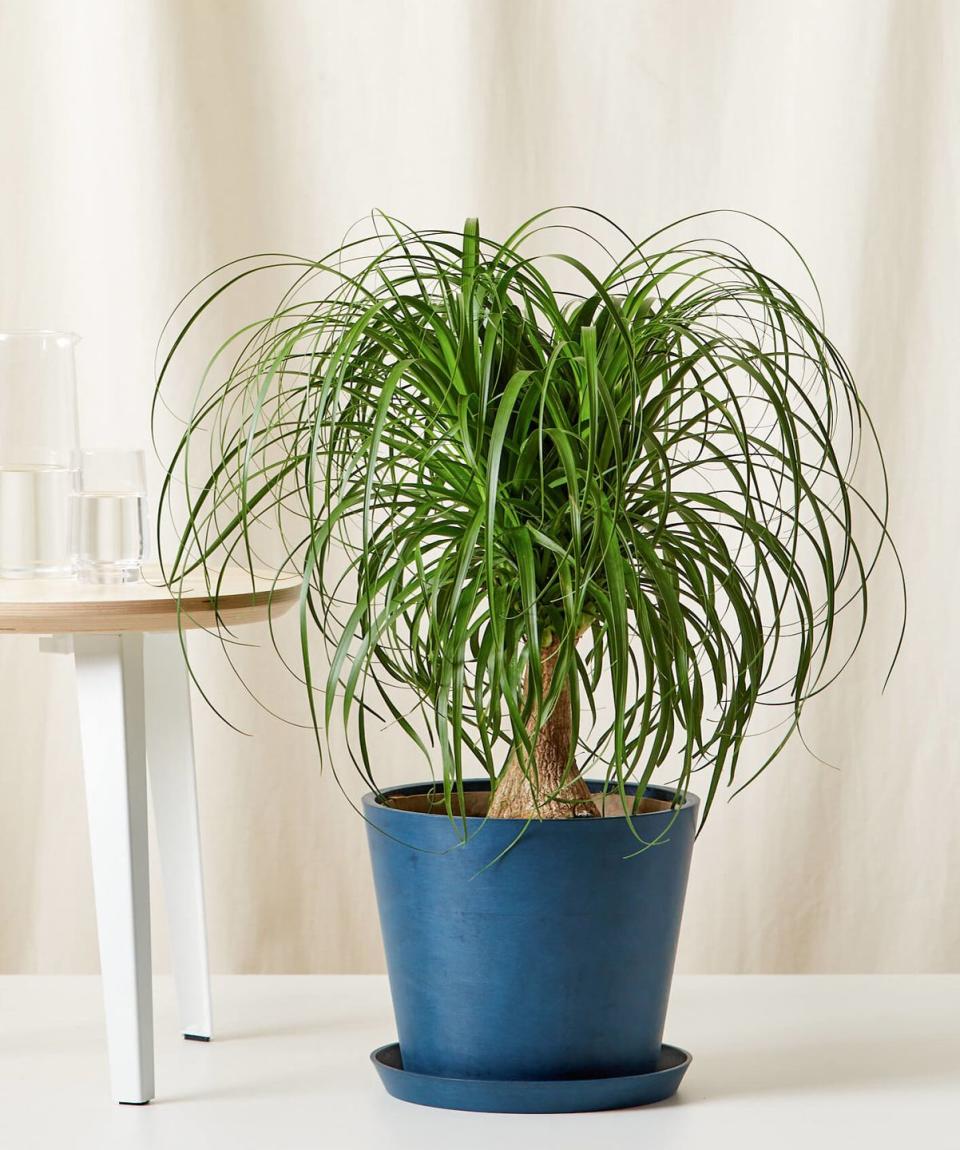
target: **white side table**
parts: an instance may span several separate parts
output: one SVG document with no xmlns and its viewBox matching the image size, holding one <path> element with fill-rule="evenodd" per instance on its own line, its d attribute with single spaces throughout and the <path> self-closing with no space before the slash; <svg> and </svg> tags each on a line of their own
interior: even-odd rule
<svg viewBox="0 0 960 1150">
<path fill-rule="evenodd" d="M 188 674 L 178 629 L 216 625 L 211 603 L 201 580 L 177 603 L 162 585 L 158 571 L 147 569 L 143 583 L 100 586 L 69 580 L 0 580 L 0 633 L 41 635 L 41 649 L 74 653 L 90 839 L 112 1090 L 118 1102 L 142 1104 L 154 1097 L 154 1074 L 146 775 L 149 766 L 155 825 L 168 911 L 170 941 L 182 1030 L 186 1038 L 208 1040 L 212 1034 L 208 963 Z M 249 573 L 227 573 L 219 589 L 219 621 L 230 628 L 281 613 L 297 600 L 300 584 L 290 582 L 270 592 L 268 582 L 253 590 Z"/>
</svg>

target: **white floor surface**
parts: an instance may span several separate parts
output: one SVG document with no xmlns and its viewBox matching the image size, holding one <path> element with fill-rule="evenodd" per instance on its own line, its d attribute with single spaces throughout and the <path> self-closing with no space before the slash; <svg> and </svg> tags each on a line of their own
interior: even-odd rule
<svg viewBox="0 0 960 1150">
<path fill-rule="evenodd" d="M 960 1148 L 960 976 L 946 976 L 686 977 L 677 978 L 665 1038 L 692 1051 L 693 1063 L 677 1097 L 657 1106 L 621 1112 L 559 1116 L 470 1115 L 405 1105 L 385 1095 L 368 1061 L 369 1050 L 395 1037 L 386 980 L 370 976 L 232 977 L 214 979 L 215 1040 L 209 1044 L 186 1042 L 178 1034 L 171 982 L 156 979 L 157 1100 L 145 1107 L 119 1106 L 110 1102 L 98 978 L 0 977 L 0 1150 L 313 1150 L 510 1150 L 734 1148 L 738 1150 Z"/>
</svg>

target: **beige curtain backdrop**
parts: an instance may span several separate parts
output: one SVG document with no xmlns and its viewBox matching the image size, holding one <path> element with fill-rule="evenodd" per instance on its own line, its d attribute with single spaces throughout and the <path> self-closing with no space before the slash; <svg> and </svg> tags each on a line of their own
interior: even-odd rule
<svg viewBox="0 0 960 1150">
<path fill-rule="evenodd" d="M 739 207 L 776 222 L 806 254 L 822 288 L 828 327 L 849 358 L 886 450 L 894 501 L 892 524 L 910 582 L 909 632 L 887 693 L 880 691 L 898 628 L 894 565 L 883 565 L 871 593 L 872 626 L 857 659 L 833 692 L 807 713 L 806 738 L 828 767 L 796 744 L 749 790 L 716 811 L 696 850 L 679 963 L 684 971 L 960 971 L 960 731 L 958 615 L 960 394 L 956 373 L 960 102 L 960 5 L 950 0 L 805 0 L 801 1 L 455 0 L 5 0 L 0 11 L 0 328 L 64 327 L 80 331 L 81 430 L 88 443 L 147 445 L 154 350 L 164 320 L 181 293 L 215 265 L 258 250 L 319 254 L 373 206 L 422 226 L 456 226 L 471 213 L 494 235 L 547 204 L 580 203 L 603 209 L 638 235 L 700 208 Z M 196 698 L 195 720 L 212 957 L 217 972 L 380 971 L 382 958 L 362 825 L 317 765 L 310 737 L 256 707 L 211 643 L 191 641 L 199 674 L 220 708 L 246 733 L 232 731 Z M 97 960 L 72 664 L 40 653 L 31 638 L 0 637 L 0 972 L 95 971 Z M 259 628 L 242 664 L 253 685 L 286 714 L 303 717 L 298 689 L 281 671 Z M 388 782 L 423 773 L 395 735 L 377 742 Z M 158 964 L 167 962 L 160 888 L 156 888 Z"/>
</svg>

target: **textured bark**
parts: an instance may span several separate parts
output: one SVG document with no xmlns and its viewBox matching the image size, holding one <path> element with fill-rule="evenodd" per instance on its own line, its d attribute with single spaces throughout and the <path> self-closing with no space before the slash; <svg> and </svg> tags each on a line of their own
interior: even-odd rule
<svg viewBox="0 0 960 1150">
<path fill-rule="evenodd" d="M 534 762 L 528 765 L 527 774 L 521 767 L 516 750 L 512 751 L 496 789 L 488 814 L 491 818 L 554 819 L 599 816 L 600 812 L 586 783 L 577 772 L 575 763 L 571 763 L 572 716 L 569 686 L 565 684 L 555 706 L 539 732 L 534 748 Z M 558 645 L 542 648 L 541 656 L 542 698 L 549 693 L 558 657 Z M 536 729 L 538 717 L 535 709 L 527 722 L 527 731 L 532 734 Z"/>
</svg>

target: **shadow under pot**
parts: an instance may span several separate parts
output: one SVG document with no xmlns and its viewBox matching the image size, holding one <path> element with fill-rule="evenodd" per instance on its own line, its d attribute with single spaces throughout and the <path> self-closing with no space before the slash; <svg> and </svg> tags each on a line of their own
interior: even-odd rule
<svg viewBox="0 0 960 1150">
<path fill-rule="evenodd" d="M 400 1049 L 375 1061 L 388 1090 L 416 1101 L 474 1109 L 500 1108 L 448 1099 L 450 1081 L 511 1084 L 511 1099 L 518 1084 L 566 1083 L 585 1087 L 582 1107 L 567 1090 L 554 1105 L 544 1095 L 536 1105 L 504 1105 L 502 1109 L 605 1109 L 603 1082 L 634 1081 L 636 1101 L 652 1101 L 644 1077 L 656 1078 L 664 1068 L 663 1030 L 697 819 L 698 798 L 689 794 L 682 806 L 672 807 L 672 789 L 647 787 L 636 815 L 627 820 L 618 795 L 607 796 L 603 818 L 541 821 L 483 819 L 488 796 L 486 779 L 467 782 L 467 816 L 451 823 L 431 783 L 396 788 L 362 799 Z M 411 1095 L 393 1089 L 398 1073 L 421 1080 Z M 423 1086 L 431 1082 L 449 1085 L 438 1092 Z"/>
</svg>

